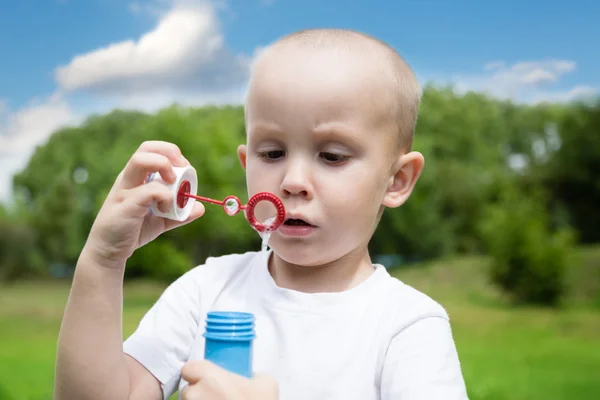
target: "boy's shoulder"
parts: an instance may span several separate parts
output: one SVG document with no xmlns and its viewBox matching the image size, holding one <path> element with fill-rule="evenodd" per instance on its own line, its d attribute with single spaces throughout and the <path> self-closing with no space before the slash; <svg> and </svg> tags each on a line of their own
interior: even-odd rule
<svg viewBox="0 0 600 400">
<path fill-rule="evenodd" d="M 389 316 L 389 321 L 395 325 L 397 330 L 401 330 L 410 325 L 421 320 L 432 318 L 450 319 L 446 309 L 437 301 L 425 293 L 395 277 L 386 270 L 384 274 L 385 275 L 384 284 L 379 292 L 380 305 Z"/>
</svg>

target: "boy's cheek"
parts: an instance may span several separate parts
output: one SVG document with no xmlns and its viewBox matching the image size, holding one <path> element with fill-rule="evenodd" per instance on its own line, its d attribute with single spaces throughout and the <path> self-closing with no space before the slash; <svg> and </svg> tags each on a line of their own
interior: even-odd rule
<svg viewBox="0 0 600 400">
<path fill-rule="evenodd" d="M 246 173 L 246 179 L 249 191 L 251 196 L 259 192 L 265 191 L 269 191 L 278 194 L 277 189 L 277 185 L 276 180 L 272 173 L 263 169 L 249 166 Z"/>
<path fill-rule="evenodd" d="M 328 202 L 334 204 L 345 205 L 345 208 L 360 207 L 367 206 L 367 205 L 376 201 L 376 194 L 380 191 L 373 179 L 367 181 L 358 177 L 334 180 L 329 182 L 325 189 L 327 193 Z M 322 198 L 325 193 L 322 193 L 321 196 Z"/>
</svg>

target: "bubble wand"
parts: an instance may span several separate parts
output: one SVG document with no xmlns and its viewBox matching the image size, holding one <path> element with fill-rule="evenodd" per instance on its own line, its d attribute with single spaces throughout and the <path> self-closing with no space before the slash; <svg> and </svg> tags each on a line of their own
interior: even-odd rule
<svg viewBox="0 0 600 400">
<path fill-rule="evenodd" d="M 167 185 L 174 195 L 173 203 L 167 212 L 161 212 L 155 203 L 151 208 L 152 212 L 156 215 L 175 220 L 182 221 L 188 218 L 192 210 L 194 202 L 190 202 L 189 199 L 210 203 L 222 206 L 227 215 L 233 216 L 244 210 L 247 221 L 254 229 L 260 233 L 266 233 L 271 232 L 279 228 L 285 220 L 285 209 L 282 201 L 275 194 L 268 192 L 261 192 L 257 193 L 251 197 L 246 205 L 242 205 L 238 197 L 231 195 L 226 197 L 221 201 L 197 195 L 197 175 L 195 169 L 190 166 L 185 167 L 173 167 L 176 177 L 175 183 L 170 184 L 166 183 L 162 178 L 159 173 L 152 173 L 147 177 L 147 182 L 156 181 Z M 262 201 L 266 201 L 272 203 L 277 212 L 273 220 L 269 223 L 262 223 L 256 219 L 254 211 L 256 206 Z"/>
<path fill-rule="evenodd" d="M 194 195 L 189 192 L 189 182 L 184 181 L 181 186 L 178 195 L 178 204 L 184 207 L 189 198 L 213 204 L 221 205 L 225 211 L 229 216 L 234 216 L 241 210 L 245 210 L 246 217 L 250 225 L 259 232 L 272 231 L 276 230 L 284 221 L 285 216 L 285 212 L 283 204 L 277 196 L 269 192 L 260 192 L 252 196 L 249 200 L 247 205 L 242 205 L 240 201 L 237 197 L 232 195 L 228 196 L 222 201 L 212 199 L 205 197 Z M 274 221 L 270 224 L 265 224 L 258 221 L 255 216 L 254 211 L 257 204 L 262 201 L 269 201 L 276 207 L 277 214 Z"/>
</svg>

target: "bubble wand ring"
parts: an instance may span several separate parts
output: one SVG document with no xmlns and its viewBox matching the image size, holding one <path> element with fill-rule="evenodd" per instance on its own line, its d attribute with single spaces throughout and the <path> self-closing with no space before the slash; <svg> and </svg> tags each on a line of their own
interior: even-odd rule
<svg viewBox="0 0 600 400">
<path fill-rule="evenodd" d="M 245 207 L 246 211 L 246 217 L 251 226 L 253 226 L 258 232 L 273 231 L 283 224 L 285 220 L 285 209 L 281 200 L 273 194 L 268 192 L 259 192 L 251 197 Z M 277 213 L 274 221 L 270 224 L 264 224 L 260 222 L 255 218 L 254 211 L 255 206 L 262 201 L 269 201 L 275 206 Z"/>
<path fill-rule="evenodd" d="M 191 185 L 189 181 L 184 180 L 181 184 L 177 194 L 177 204 L 180 208 L 184 208 L 190 198 L 197 200 L 222 206 L 227 215 L 232 216 L 238 214 L 241 210 L 245 210 L 245 216 L 251 226 L 258 232 L 275 231 L 285 220 L 285 209 L 282 201 L 275 195 L 269 192 L 260 192 L 252 196 L 249 200 L 247 205 L 242 205 L 240 200 L 235 196 L 229 195 L 222 201 L 216 200 L 201 196 L 194 195 L 190 193 Z M 258 221 L 255 216 L 254 211 L 256 205 L 263 201 L 267 201 L 272 203 L 276 209 L 277 213 L 273 222 L 269 224 L 265 224 Z"/>
</svg>

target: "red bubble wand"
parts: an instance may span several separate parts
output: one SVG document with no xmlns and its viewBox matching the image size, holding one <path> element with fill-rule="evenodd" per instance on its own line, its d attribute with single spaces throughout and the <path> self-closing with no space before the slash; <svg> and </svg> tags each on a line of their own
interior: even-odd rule
<svg viewBox="0 0 600 400">
<path fill-rule="evenodd" d="M 232 216 L 238 214 L 241 210 L 245 210 L 245 216 L 249 223 L 256 231 L 260 232 L 275 231 L 285 220 L 285 209 L 282 201 L 275 194 L 268 192 L 260 192 L 252 196 L 249 200 L 247 205 L 242 205 L 240 200 L 235 196 L 230 195 L 221 201 L 205 197 L 194 195 L 190 193 L 191 185 L 189 181 L 186 180 L 181 183 L 177 197 L 177 205 L 181 208 L 185 207 L 190 198 L 200 201 L 214 204 L 222 206 L 227 215 Z M 257 220 L 254 213 L 255 206 L 262 201 L 267 201 L 273 204 L 277 212 L 274 221 L 268 224 L 262 223 Z"/>
</svg>

